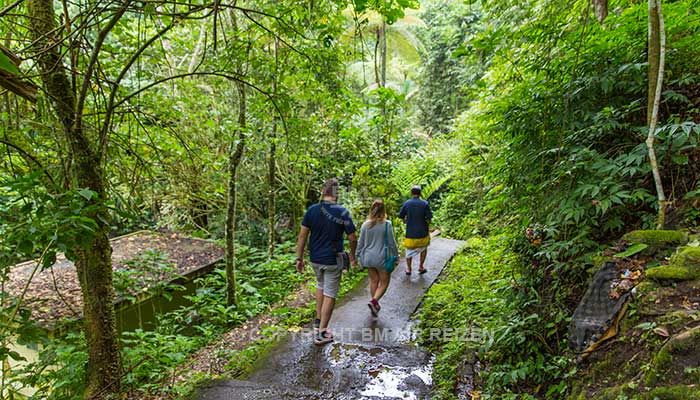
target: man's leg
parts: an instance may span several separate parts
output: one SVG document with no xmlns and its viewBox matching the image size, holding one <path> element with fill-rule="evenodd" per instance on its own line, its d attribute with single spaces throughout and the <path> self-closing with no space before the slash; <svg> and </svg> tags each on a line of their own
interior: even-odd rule
<svg viewBox="0 0 700 400">
<path fill-rule="evenodd" d="M 323 301 L 324 300 L 323 289 L 318 289 L 317 287 L 315 296 L 316 300 L 316 318 L 321 320 Z"/>
<path fill-rule="evenodd" d="M 426 248 L 420 255 L 420 263 L 419 270 L 424 270 L 424 265 L 427 255 L 428 250 L 427 247 Z"/>
<path fill-rule="evenodd" d="M 323 273 L 323 295 L 322 306 L 320 316 L 320 331 L 323 332 L 328 327 L 333 311 L 335 300 L 338 294 L 340 286 L 340 281 L 342 277 L 342 268 L 335 266 L 327 266 Z"/>
<path fill-rule="evenodd" d="M 317 264 L 312 264 L 316 279 L 316 291 L 315 295 L 316 301 L 316 319 L 314 322 L 314 329 L 317 329 L 320 323 L 321 316 L 322 312 L 323 301 L 324 273 L 322 266 Z"/>
<path fill-rule="evenodd" d="M 335 303 L 335 299 L 327 296 L 323 296 L 321 313 L 320 320 L 321 318 L 320 327 L 320 331 L 323 332 L 327 328 L 332 315 Z"/>
<path fill-rule="evenodd" d="M 406 263 L 407 267 L 406 272 L 411 272 L 412 264 L 412 258 L 407 257 L 406 259 Z"/>
</svg>

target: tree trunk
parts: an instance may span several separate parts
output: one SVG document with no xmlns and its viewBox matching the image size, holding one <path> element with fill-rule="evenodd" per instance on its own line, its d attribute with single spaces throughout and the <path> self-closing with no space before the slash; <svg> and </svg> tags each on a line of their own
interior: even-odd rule
<svg viewBox="0 0 700 400">
<path fill-rule="evenodd" d="M 118 391 L 121 371 L 121 362 L 117 338 L 112 277 L 111 248 L 108 236 L 109 228 L 109 213 L 105 204 L 105 182 L 101 161 L 77 120 L 76 100 L 73 90 L 66 75 L 55 35 L 55 18 L 52 0 L 29 0 L 27 5 L 30 16 L 29 23 L 36 49 L 35 57 L 46 92 L 54 105 L 58 116 L 63 126 L 63 134 L 69 147 L 75 184 L 80 188 L 87 188 L 98 194 L 90 200 L 93 210 L 88 217 L 94 220 L 98 227 L 88 246 L 75 249 L 75 263 L 83 297 L 84 329 L 88 347 L 88 364 L 86 369 L 84 398 L 97 399 L 105 398 Z"/>
<path fill-rule="evenodd" d="M 276 110 L 274 110 L 270 142 L 270 151 L 268 159 L 268 249 L 268 257 L 271 259 L 274 255 L 274 251 L 276 239 L 275 228 L 276 204 L 276 155 L 277 117 Z M 276 36 L 274 42 L 275 73 L 272 84 L 273 86 L 273 97 L 276 101 L 277 95 L 279 74 L 278 65 L 278 50 L 279 44 Z"/>
<path fill-rule="evenodd" d="M 268 238 L 268 257 L 271 259 L 274 255 L 274 251 L 276 240 L 275 226 L 276 206 L 276 139 L 277 121 L 274 117 L 273 122 L 270 147 L 270 152 L 268 162 L 268 229 L 269 233 Z"/>
<path fill-rule="evenodd" d="M 661 0 L 648 0 L 649 21 L 648 26 L 648 59 L 649 63 L 648 80 L 648 96 L 647 119 L 649 130 L 646 142 L 657 194 L 658 206 L 657 229 L 663 229 L 665 222 L 666 208 L 668 203 L 665 194 L 654 149 L 655 133 L 658 121 L 658 114 L 663 81 L 665 62 L 665 32 L 663 16 L 661 6 Z"/>
<path fill-rule="evenodd" d="M 236 205 L 236 180 L 237 170 L 242 158 L 245 145 L 246 111 L 246 98 L 245 87 L 243 83 L 237 82 L 239 102 L 238 130 L 237 141 L 232 139 L 229 150 L 228 175 L 227 207 L 226 230 L 226 275 L 227 285 L 226 289 L 227 299 L 227 304 L 232 305 L 237 304 L 236 271 L 235 268 L 235 237 Z"/>
<path fill-rule="evenodd" d="M 386 79 L 387 57 L 387 24 L 385 18 L 382 23 L 381 34 L 382 38 L 381 63 L 381 87 L 384 88 L 386 87 Z"/>
</svg>

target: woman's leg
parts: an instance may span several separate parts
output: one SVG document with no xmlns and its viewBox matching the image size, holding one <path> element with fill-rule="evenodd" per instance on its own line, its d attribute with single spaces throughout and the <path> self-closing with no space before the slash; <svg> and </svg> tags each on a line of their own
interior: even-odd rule
<svg viewBox="0 0 700 400">
<path fill-rule="evenodd" d="M 373 299 L 379 301 L 383 296 L 388 288 L 390 281 L 391 275 L 387 271 L 383 269 L 379 269 L 377 273 L 379 282 L 376 291 L 374 292 Z"/>
<path fill-rule="evenodd" d="M 376 292 L 379 284 L 379 276 L 376 268 L 368 268 L 368 273 L 370 281 L 370 295 L 373 299 L 374 297 Z"/>
</svg>

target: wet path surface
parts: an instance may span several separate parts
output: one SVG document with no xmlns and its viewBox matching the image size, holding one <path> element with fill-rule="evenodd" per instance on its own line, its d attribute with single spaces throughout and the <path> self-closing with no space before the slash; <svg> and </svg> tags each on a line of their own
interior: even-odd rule
<svg viewBox="0 0 700 400">
<path fill-rule="evenodd" d="M 404 275 L 405 263 L 403 259 L 393 274 L 391 284 L 381 303 L 382 309 L 378 318 L 371 318 L 367 304 L 369 297 L 368 281 L 363 282 L 338 305 L 330 322 L 336 341 L 321 347 L 314 346 L 311 330 L 290 335 L 280 342 L 259 364 L 258 368 L 246 381 L 224 380 L 212 382 L 200 389 L 195 398 L 205 400 L 246 399 L 428 399 L 431 385 L 432 355 L 409 343 L 413 335 L 410 317 L 418 307 L 426 290 L 430 287 L 444 267 L 464 242 L 434 237 L 425 264 L 428 272 L 422 275 L 417 274 L 418 259 L 414 260 L 414 272 L 411 276 Z"/>
</svg>

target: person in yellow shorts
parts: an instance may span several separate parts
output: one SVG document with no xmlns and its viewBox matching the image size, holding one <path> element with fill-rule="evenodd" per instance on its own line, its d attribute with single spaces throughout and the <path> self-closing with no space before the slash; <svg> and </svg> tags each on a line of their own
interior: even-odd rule
<svg viewBox="0 0 700 400">
<path fill-rule="evenodd" d="M 430 243 L 429 225 L 432 218 L 432 212 L 428 201 L 421 199 L 421 194 L 422 190 L 420 186 L 414 185 L 411 190 L 412 198 L 403 203 L 398 216 L 403 219 L 406 224 L 406 233 L 404 241 L 404 245 L 406 252 L 405 256 L 407 265 L 406 274 L 409 275 L 412 273 L 412 258 L 418 255 L 420 256 L 419 275 L 427 272 L 424 265 L 427 254 L 427 249 Z"/>
</svg>

